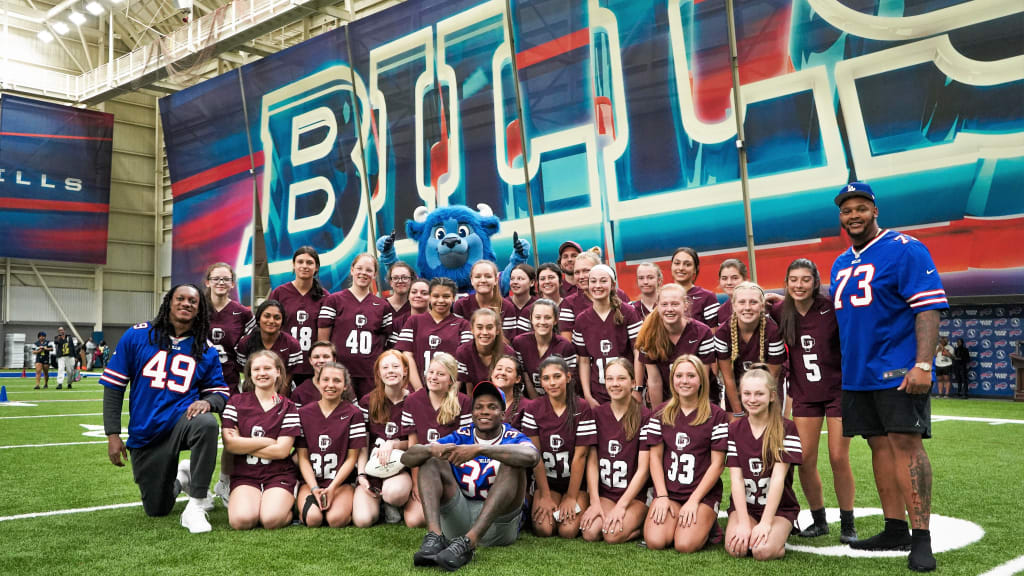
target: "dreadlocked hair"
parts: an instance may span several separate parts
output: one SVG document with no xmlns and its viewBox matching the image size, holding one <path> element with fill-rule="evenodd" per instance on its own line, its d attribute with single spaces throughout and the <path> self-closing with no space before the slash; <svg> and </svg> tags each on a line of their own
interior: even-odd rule
<svg viewBox="0 0 1024 576">
<path fill-rule="evenodd" d="M 505 342 L 502 327 L 502 320 L 500 315 L 492 309 L 488 308 L 478 308 L 470 317 L 470 324 L 471 328 L 475 323 L 476 319 L 481 316 L 489 316 L 494 323 L 496 333 L 492 342 L 488 349 L 482 353 L 491 357 L 488 367 L 488 374 L 492 371 L 505 347 Z M 475 338 L 474 340 L 474 352 L 480 355 L 480 353 L 476 347 Z"/>
<path fill-rule="evenodd" d="M 537 370 L 543 380 L 543 375 L 546 369 L 553 367 L 562 372 L 565 376 L 566 381 L 565 386 L 565 394 L 566 412 L 570 430 L 575 434 L 576 428 L 575 410 L 577 403 L 577 395 L 575 387 L 572 380 L 572 372 L 569 367 L 568 363 L 561 355 L 553 354 L 541 361 Z M 550 396 L 548 396 L 546 401 L 550 402 Z"/>
<path fill-rule="evenodd" d="M 640 404 L 632 394 L 627 394 L 628 407 L 622 419 L 622 425 L 625 435 L 626 441 L 631 441 L 640 430 L 642 417 Z M 610 361 L 606 366 L 605 373 L 612 367 L 617 366 L 625 370 L 632 382 L 635 377 L 632 362 L 624 357 L 617 357 Z"/>
<path fill-rule="evenodd" d="M 471 267 L 471 277 L 476 268 L 481 265 L 489 265 L 492 269 L 494 273 L 494 286 L 490 298 L 488 302 L 480 302 L 480 296 L 478 292 L 474 295 L 482 308 L 491 309 L 500 315 L 503 302 L 501 294 L 500 279 L 500 272 L 494 262 L 490 260 L 480 259 Z"/>
<path fill-rule="evenodd" d="M 311 256 L 314 260 L 316 264 L 317 270 L 312 279 L 312 286 L 310 292 L 311 298 L 315 301 L 321 300 L 326 294 L 324 289 L 319 280 L 319 270 L 321 265 L 319 255 L 314 247 L 306 245 L 300 247 L 294 252 L 292 260 L 293 264 L 295 260 L 299 255 L 304 254 Z"/>
<path fill-rule="evenodd" d="M 438 412 L 437 423 L 443 426 L 447 426 L 459 419 L 461 408 L 458 396 L 459 392 L 458 379 L 458 365 L 456 359 L 450 354 L 443 352 L 437 352 L 432 356 L 431 363 L 437 362 L 443 366 L 449 377 L 449 383 L 447 392 Z"/>
<path fill-rule="evenodd" d="M 371 421 L 378 424 L 386 424 L 390 419 L 390 405 L 385 390 L 386 386 L 380 375 L 380 369 L 383 359 L 390 357 L 396 358 L 402 365 L 405 375 L 401 384 L 403 390 L 407 388 L 409 383 L 410 365 L 405 355 L 394 349 L 384 351 L 375 361 L 373 369 L 375 386 L 369 395 L 369 413 Z"/>
<path fill-rule="evenodd" d="M 684 363 L 690 364 L 697 372 L 700 382 L 697 401 L 697 408 L 689 425 L 698 426 L 704 423 L 710 418 L 711 412 L 709 397 L 709 382 L 707 369 L 703 362 L 695 355 L 686 354 L 678 357 L 671 365 L 669 373 L 670 380 L 667 384 L 671 392 L 671 397 L 659 413 L 662 424 L 672 427 L 681 411 L 682 400 L 672 381 L 679 366 Z"/>
<path fill-rule="evenodd" d="M 785 434 L 780 403 L 777 391 L 778 386 L 776 380 L 767 369 L 760 367 L 753 367 L 742 376 L 740 383 L 740 387 L 751 385 L 755 385 L 760 382 L 764 383 L 768 389 L 771 399 L 768 408 L 768 424 L 763 434 L 762 455 L 765 471 L 782 459 L 782 454 L 785 450 L 784 441 Z"/>
<path fill-rule="evenodd" d="M 264 312 L 271 307 L 277 307 L 280 312 L 282 319 L 286 317 L 286 312 L 282 304 L 278 301 L 274 299 L 268 299 L 261 303 L 257 308 L 254 316 L 256 325 L 254 329 L 250 332 L 245 352 L 249 355 L 256 351 L 264 349 L 262 339 L 262 333 L 260 325 L 260 320 Z"/>
<path fill-rule="evenodd" d="M 210 329 L 210 312 L 208 303 L 203 291 L 196 284 L 184 283 L 176 285 L 165 294 L 158 312 L 151 325 L 148 336 L 149 343 L 156 345 L 162 350 L 169 351 L 172 345 L 170 337 L 175 336 L 175 329 L 170 319 L 170 307 L 175 293 L 181 288 L 190 288 L 197 293 L 199 300 L 195 316 L 187 334 L 193 335 L 193 341 L 191 349 L 191 356 L 197 363 L 201 362 L 209 346 L 206 336 Z"/>
<path fill-rule="evenodd" d="M 764 310 L 764 291 L 757 284 L 750 282 L 743 282 L 735 287 L 733 299 L 737 291 L 744 290 L 755 290 L 759 293 L 762 306 L 762 312 L 758 320 L 757 330 L 759 339 L 759 352 L 758 361 L 763 363 L 765 360 L 765 331 L 766 318 Z M 739 331 L 738 314 L 734 313 L 730 318 L 730 327 L 731 351 L 730 360 L 734 363 L 739 353 L 738 337 Z"/>
<path fill-rule="evenodd" d="M 780 320 L 780 328 L 785 342 L 791 349 L 797 345 L 797 327 L 798 321 L 795 301 L 787 288 L 783 302 Z M 787 283 L 790 275 L 794 270 L 803 269 L 809 270 L 813 277 L 813 291 L 812 300 L 819 295 L 821 284 L 819 272 L 814 262 L 805 258 L 798 258 L 789 265 L 786 275 Z"/>
<path fill-rule="evenodd" d="M 647 358 L 657 363 L 669 362 L 674 354 L 675 348 L 668 331 L 656 306 L 643 322 L 636 341 L 636 347 L 644 352 Z M 659 302 L 664 292 L 677 290 L 681 292 L 681 300 L 683 304 L 683 321 L 684 325 L 689 319 L 690 300 L 686 297 L 686 290 L 679 284 L 671 283 L 661 287 L 658 292 Z"/>
</svg>

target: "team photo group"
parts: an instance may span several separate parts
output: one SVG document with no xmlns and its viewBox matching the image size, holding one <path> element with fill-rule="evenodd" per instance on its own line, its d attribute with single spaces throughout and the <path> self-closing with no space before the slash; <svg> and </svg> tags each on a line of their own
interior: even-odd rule
<svg viewBox="0 0 1024 576">
<path fill-rule="evenodd" d="M 826 445 L 840 517 L 840 542 L 856 550 L 908 551 L 908 569 L 922 572 L 936 569 L 929 531 L 932 471 L 922 440 L 931 437 L 930 392 L 941 310 L 949 305 L 928 248 L 911 236 L 881 227 L 874 193 L 867 183 L 853 182 L 820 201 L 833 202 L 851 245 L 830 263 L 798 258 L 787 267 L 783 294 L 769 293 L 749 280 L 746 263 L 727 259 L 718 270 L 701 270 L 699 253 L 683 246 L 671 254 L 668 276 L 653 262 L 636 267 L 636 286 L 623 286 L 599 252 L 566 238 L 556 261 L 538 266 L 513 262 L 503 270 L 486 258 L 472 263 L 468 295 L 449 277 L 425 278 L 401 259 L 383 269 L 375 255 L 361 254 L 351 262 L 349 287 L 331 294 L 318 282 L 319 256 L 312 247 L 298 248 L 292 259 L 294 279 L 277 287 L 253 310 L 233 300 L 238 279 L 232 265 L 211 262 L 202 283 L 176 285 L 165 295 L 156 318 L 133 327 L 121 338 L 101 377 L 109 461 L 118 466 L 130 463 L 146 515 L 168 516 L 183 491 L 188 498 L 180 523 L 193 534 L 212 531 L 208 513 L 220 499 L 232 529 L 398 524 L 426 531 L 419 550 L 408 550 L 414 564 L 454 571 L 471 561 L 478 547 L 512 545 L 523 531 L 542 537 L 627 542 L 688 554 L 721 545 L 730 556 L 765 561 L 784 557 L 787 540 L 826 536 L 825 489 L 817 469 L 820 440 Z M 866 439 L 885 525 L 878 535 L 857 534 L 849 442 L 857 435 Z M 797 473 L 813 521 L 798 526 L 799 503 L 792 483 Z M 129 395 L 127 440 L 122 439 L 121 412 Z"/>
</svg>

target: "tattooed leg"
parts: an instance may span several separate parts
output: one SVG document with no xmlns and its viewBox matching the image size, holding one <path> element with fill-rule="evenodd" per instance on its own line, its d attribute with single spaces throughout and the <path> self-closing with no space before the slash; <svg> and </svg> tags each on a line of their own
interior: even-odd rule
<svg viewBox="0 0 1024 576">
<path fill-rule="evenodd" d="M 920 435 L 910 434 L 890 434 L 889 436 L 895 457 L 896 470 L 899 478 L 900 488 L 905 500 L 913 529 L 928 529 L 930 517 L 932 476 L 931 466 Z"/>
</svg>

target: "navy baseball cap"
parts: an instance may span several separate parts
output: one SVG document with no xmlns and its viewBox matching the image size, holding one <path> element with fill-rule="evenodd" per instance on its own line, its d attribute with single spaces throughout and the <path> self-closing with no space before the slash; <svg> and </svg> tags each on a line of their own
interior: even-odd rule
<svg viewBox="0 0 1024 576">
<path fill-rule="evenodd" d="M 40 331 L 37 335 L 37 337 L 44 337 L 46 336 L 46 332 L 42 331 Z"/>
<path fill-rule="evenodd" d="M 507 408 L 505 395 L 496 385 L 489 381 L 480 381 L 474 388 L 472 396 L 474 401 L 480 396 L 489 395 L 496 397 L 500 400 L 503 411 Z"/>
<path fill-rule="evenodd" d="M 868 199 L 873 203 L 875 202 L 875 196 L 871 188 L 867 183 L 857 181 L 848 183 L 848 184 L 841 188 L 834 200 L 835 204 L 839 206 L 848 199 L 854 197 L 860 197 Z"/>
</svg>

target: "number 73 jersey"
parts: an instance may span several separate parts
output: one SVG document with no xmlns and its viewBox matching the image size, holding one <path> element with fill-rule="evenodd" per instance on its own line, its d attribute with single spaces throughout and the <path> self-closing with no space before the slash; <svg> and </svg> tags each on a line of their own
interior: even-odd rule
<svg viewBox="0 0 1024 576">
<path fill-rule="evenodd" d="M 916 314 L 927 310 L 948 308 L 946 296 L 935 265 L 926 247 L 913 237 L 886 229 L 859 251 L 849 248 L 837 258 L 832 267 L 830 291 L 839 326 L 842 357 L 843 390 L 878 390 L 898 387 L 905 372 L 914 365 L 916 353 L 915 322 Z"/>
</svg>

